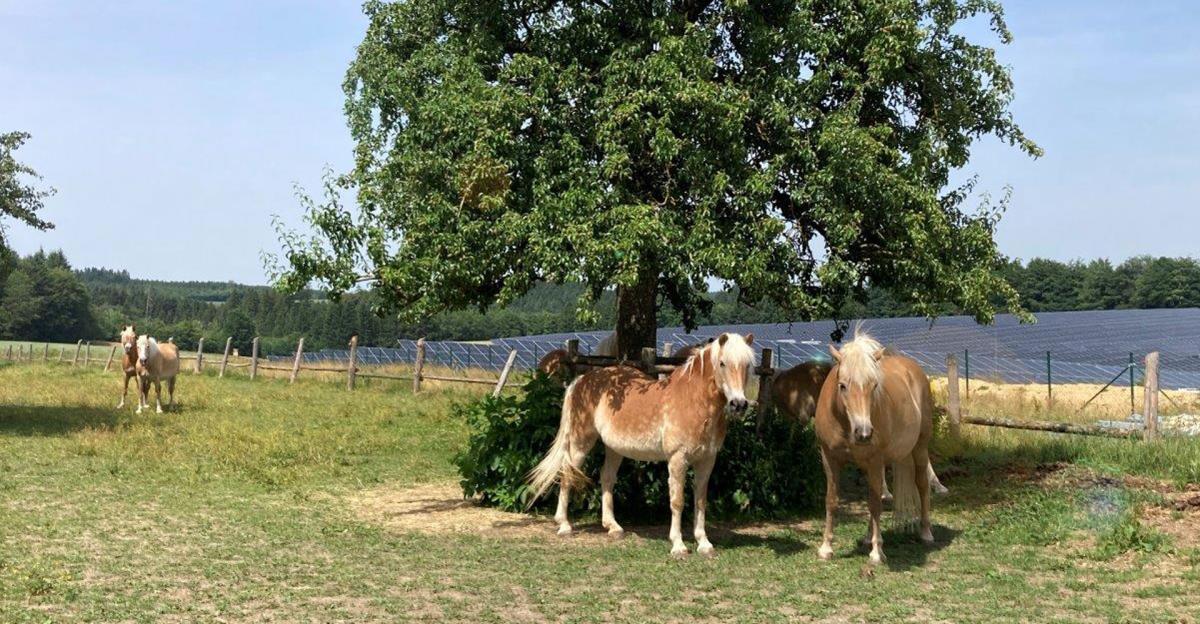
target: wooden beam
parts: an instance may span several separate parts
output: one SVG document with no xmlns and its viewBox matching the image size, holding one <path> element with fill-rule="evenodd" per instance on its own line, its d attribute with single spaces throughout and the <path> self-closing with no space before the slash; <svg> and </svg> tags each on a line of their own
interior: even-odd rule
<svg viewBox="0 0 1200 624">
<path fill-rule="evenodd" d="M 517 352 L 514 348 L 509 354 L 505 365 L 496 384 L 493 394 L 494 397 L 498 397 L 506 385 L 517 355 Z"/>
<path fill-rule="evenodd" d="M 298 376 L 302 359 L 304 344 L 304 338 L 302 337 L 298 340 L 298 344 L 294 359 L 293 365 L 289 379 L 289 383 L 294 384 Z"/>
<path fill-rule="evenodd" d="M 232 345 L 232 336 L 226 338 L 227 340 L 225 346 L 224 352 L 219 371 L 219 377 L 223 378 L 225 374 L 229 361 Z"/>
<path fill-rule="evenodd" d="M 1158 376 L 1160 355 L 1158 351 L 1148 353 L 1145 359 L 1144 384 L 1144 408 L 1143 413 L 1146 441 L 1158 440 L 1159 434 L 1158 409 L 1159 387 Z"/>
<path fill-rule="evenodd" d="M 961 403 L 959 393 L 958 362 L 955 354 L 948 354 L 946 359 L 947 365 L 947 408 L 950 434 L 953 439 L 957 440 L 961 439 Z"/>
<path fill-rule="evenodd" d="M 421 383 L 423 376 L 423 370 L 426 353 L 426 344 L 424 338 L 419 338 L 416 343 L 417 352 L 415 358 L 413 381 L 413 385 L 412 389 L 414 394 L 421 392 Z"/>
<path fill-rule="evenodd" d="M 349 360 L 347 368 L 347 390 L 354 390 L 357 372 L 357 358 L 358 336 L 354 334 L 351 338 L 349 345 Z"/>
<path fill-rule="evenodd" d="M 1007 419 L 978 417 L 969 415 L 962 418 L 965 423 L 978 425 L 1017 429 L 1100 436 L 1122 438 L 1137 437 L 1141 433 L 1137 431 L 1127 431 L 1105 428 L 1095 425 L 1060 422 L 1028 421 L 1020 421 Z"/>
</svg>

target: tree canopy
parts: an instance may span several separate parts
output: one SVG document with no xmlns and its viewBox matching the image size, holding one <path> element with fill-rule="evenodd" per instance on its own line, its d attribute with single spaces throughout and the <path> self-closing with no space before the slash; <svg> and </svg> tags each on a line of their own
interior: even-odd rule
<svg viewBox="0 0 1200 624">
<path fill-rule="evenodd" d="M 14 152 L 22 146 L 30 137 L 29 133 L 20 132 L 0 133 L 0 216 L 13 218 L 31 227 L 42 230 L 51 229 L 53 225 L 39 217 L 38 213 L 43 207 L 43 200 L 55 192 L 52 188 L 38 189 L 33 183 L 41 180 L 41 176 L 32 168 L 17 161 Z M 0 222 L 0 247 L 7 248 L 4 225 Z"/>
<path fill-rule="evenodd" d="M 803 319 L 826 316 L 871 284 L 888 289 L 919 313 L 932 315 L 949 305 L 988 321 L 998 302 L 1018 311 L 1018 296 L 1000 275 L 1003 261 L 992 238 L 998 210 L 965 208 L 972 187 L 948 188 L 951 173 L 967 164 L 973 142 L 987 134 L 1039 155 L 1009 114 L 1013 83 L 991 47 L 971 41 L 956 28 L 965 20 L 986 20 L 1000 44 L 1011 41 L 999 3 L 991 0 L 801 0 L 765 2 L 702 0 L 521 1 L 410 0 L 365 3 L 369 26 L 345 79 L 346 110 L 357 147 L 354 170 L 327 185 L 327 201 L 307 203 L 312 237 L 282 230 L 286 262 L 278 282 L 295 290 L 315 279 L 340 294 L 362 281 L 373 282 L 383 309 L 422 319 L 446 309 L 510 303 L 540 280 L 587 284 L 579 308 L 586 317 L 601 292 L 616 285 L 618 333 L 624 353 L 653 339 L 657 306 L 667 303 L 691 326 L 706 312 L 709 278 L 734 286 L 744 302 L 772 301 Z M 348 188 L 356 193 L 357 210 L 348 210 L 337 194 Z"/>
</svg>

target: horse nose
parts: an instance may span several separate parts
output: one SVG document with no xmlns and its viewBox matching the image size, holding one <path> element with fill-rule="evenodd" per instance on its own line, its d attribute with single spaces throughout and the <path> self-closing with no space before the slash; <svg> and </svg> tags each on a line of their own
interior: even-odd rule
<svg viewBox="0 0 1200 624">
<path fill-rule="evenodd" d="M 870 442 L 873 435 L 873 428 L 869 425 L 862 426 L 855 426 L 853 429 L 853 434 L 857 443 L 864 444 Z"/>
<path fill-rule="evenodd" d="M 746 410 L 749 404 L 747 400 L 743 398 L 738 398 L 730 401 L 730 406 L 734 411 L 738 412 L 742 412 Z"/>
</svg>

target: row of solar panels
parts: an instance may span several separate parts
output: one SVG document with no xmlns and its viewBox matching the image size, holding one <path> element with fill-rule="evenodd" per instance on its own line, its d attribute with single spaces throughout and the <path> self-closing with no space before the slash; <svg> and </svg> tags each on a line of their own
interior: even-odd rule
<svg viewBox="0 0 1200 624">
<path fill-rule="evenodd" d="M 969 366 L 972 377 L 1019 383 L 1044 383 L 1047 379 L 1047 351 L 1053 383 L 1105 383 L 1116 377 L 1115 385 L 1127 385 L 1130 356 L 1137 362 L 1150 350 L 1162 353 L 1160 380 L 1164 388 L 1200 388 L 1200 309 L 1049 313 L 1039 315 L 1037 324 L 1021 324 L 1008 315 L 1000 316 L 994 326 L 980 326 L 967 317 L 946 317 L 931 323 L 924 319 L 881 319 L 865 321 L 864 327 L 885 344 L 918 360 L 932 374 L 944 374 L 946 354 L 957 353 L 964 369 Z M 608 332 L 590 332 L 498 339 L 488 342 L 426 341 L 426 362 L 456 369 L 501 370 L 511 350 L 518 352 L 515 364 L 520 371 L 534 368 L 542 356 L 573 338 L 580 339 L 582 352 L 590 352 Z M 832 321 L 810 323 L 709 326 L 687 335 L 681 328 L 659 329 L 660 351 L 669 341 L 676 349 L 726 332 L 755 333 L 758 346 L 773 348 L 778 368 L 790 367 L 804 361 L 829 358 L 827 347 Z M 358 358 L 363 365 L 410 365 L 416 360 L 416 341 L 399 341 L 394 347 L 359 347 Z M 326 350 L 305 354 L 305 362 L 348 361 L 349 353 L 344 350 Z"/>
</svg>

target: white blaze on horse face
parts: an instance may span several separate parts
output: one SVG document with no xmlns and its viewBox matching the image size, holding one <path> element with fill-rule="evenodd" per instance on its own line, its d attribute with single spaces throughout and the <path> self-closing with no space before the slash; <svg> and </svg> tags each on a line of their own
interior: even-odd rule
<svg viewBox="0 0 1200 624">
<path fill-rule="evenodd" d="M 137 343 L 138 359 L 143 365 L 154 352 L 154 342 L 148 337 L 143 335 L 137 338 Z"/>
<path fill-rule="evenodd" d="M 128 354 L 130 352 L 135 348 L 137 335 L 133 325 L 125 327 L 121 334 L 121 340 L 123 348 Z"/>
<path fill-rule="evenodd" d="M 745 338 L 737 334 L 723 334 L 714 344 L 710 345 L 717 384 L 726 399 L 727 407 L 738 412 L 745 410 L 749 403 L 745 395 L 746 380 L 754 363 L 754 354 L 749 345 L 753 339 L 752 335 Z"/>
<path fill-rule="evenodd" d="M 879 363 L 884 353 L 882 345 L 858 329 L 855 339 L 843 347 L 840 351 L 831 345 L 831 352 L 838 363 L 838 378 L 837 399 L 845 412 L 849 421 L 851 437 L 854 443 L 863 444 L 869 443 L 873 434 L 873 427 L 871 419 L 872 406 L 876 397 L 882 390 L 882 370 Z"/>
</svg>

